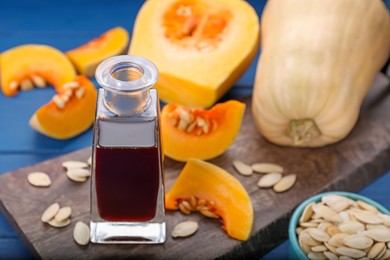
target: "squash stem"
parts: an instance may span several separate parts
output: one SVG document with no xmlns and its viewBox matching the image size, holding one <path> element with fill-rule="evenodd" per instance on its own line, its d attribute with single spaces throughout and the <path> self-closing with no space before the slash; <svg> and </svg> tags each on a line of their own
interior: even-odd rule
<svg viewBox="0 0 390 260">
<path fill-rule="evenodd" d="M 316 138 L 320 136 L 321 132 L 313 119 L 294 119 L 289 122 L 289 124 L 288 128 L 286 132 L 287 136 L 291 137 L 293 140 L 294 145 L 299 145 L 310 142 L 311 140 Z"/>
</svg>

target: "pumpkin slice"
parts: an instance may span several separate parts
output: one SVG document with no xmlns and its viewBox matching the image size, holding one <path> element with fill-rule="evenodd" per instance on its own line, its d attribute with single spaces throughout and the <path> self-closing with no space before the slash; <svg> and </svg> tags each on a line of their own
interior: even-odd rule
<svg viewBox="0 0 390 260">
<path fill-rule="evenodd" d="M 22 45 L 3 52 L 1 56 L 0 70 L 1 78 L 1 85 L 4 95 L 9 96 L 16 95 L 20 89 L 31 89 L 35 85 L 39 87 L 45 87 L 47 83 L 54 86 L 57 90 L 65 83 L 72 80 L 76 74 L 73 66 L 64 54 L 55 48 L 45 45 Z"/>
<path fill-rule="evenodd" d="M 129 54 L 147 57 L 159 68 L 159 78 L 155 86 L 159 91 L 160 98 L 169 103 L 175 103 L 191 107 L 210 107 L 228 90 L 247 68 L 257 52 L 259 36 L 259 19 L 254 9 L 247 2 L 240 0 L 217 0 L 213 1 L 199 0 L 147 0 L 144 4 L 137 16 L 133 32 L 133 37 L 130 45 Z"/>
<path fill-rule="evenodd" d="M 225 152 L 232 143 L 239 131 L 246 105 L 240 102 L 231 100 L 226 102 L 217 104 L 209 110 L 198 109 L 190 109 L 179 105 L 171 104 L 164 106 L 161 117 L 162 127 L 162 136 L 165 155 L 173 159 L 180 161 L 186 161 L 191 158 L 204 159 L 211 159 Z"/>
<path fill-rule="evenodd" d="M 208 211 L 222 218 L 223 227 L 230 237 L 240 240 L 246 240 L 249 238 L 253 224 L 253 209 L 250 197 L 240 182 L 227 172 L 218 166 L 196 159 L 191 159 L 186 164 L 173 186 L 167 194 L 165 198 L 166 204 L 166 208 L 170 210 L 177 210 L 181 202 L 185 201 L 192 207 L 199 208 L 200 211 L 206 210 L 200 207 L 206 207 Z M 199 205 L 202 200 L 207 202 L 203 206 Z"/>
<path fill-rule="evenodd" d="M 94 76 L 95 71 L 98 65 L 104 60 L 110 57 L 120 54 L 125 53 L 128 46 L 129 40 L 129 35 L 126 29 L 120 27 L 116 27 L 109 30 L 97 38 L 92 40 L 84 45 L 72 50 L 68 51 L 66 54 L 73 63 L 78 71 L 80 73 L 90 77 Z"/>
<path fill-rule="evenodd" d="M 41 133 L 50 137 L 58 139 L 67 139 L 75 136 L 87 130 L 92 124 L 94 120 L 97 92 L 92 82 L 84 76 L 77 76 L 74 80 L 63 85 L 59 92 L 55 95 L 51 101 L 38 109 L 31 118 L 29 123 L 32 128 Z"/>
</svg>

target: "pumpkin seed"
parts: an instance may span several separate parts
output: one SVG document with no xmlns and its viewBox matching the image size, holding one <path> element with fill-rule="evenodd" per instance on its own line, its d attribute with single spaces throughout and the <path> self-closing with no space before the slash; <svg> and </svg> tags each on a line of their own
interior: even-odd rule
<svg viewBox="0 0 390 260">
<path fill-rule="evenodd" d="M 390 227 L 390 217 L 389 215 L 385 215 L 385 214 L 380 213 L 377 215 L 381 218 L 384 225 Z"/>
<path fill-rule="evenodd" d="M 339 230 L 340 228 L 341 232 L 348 234 L 355 234 L 359 232 L 364 230 L 365 228 L 365 227 L 362 223 L 355 221 L 351 220 L 351 221 L 346 222 L 339 225 Z"/>
<path fill-rule="evenodd" d="M 34 84 L 35 85 L 40 88 L 42 88 L 46 87 L 46 83 L 44 79 L 41 77 L 37 75 L 32 75 L 31 78 Z"/>
<path fill-rule="evenodd" d="M 71 89 L 74 89 L 79 87 L 80 86 L 78 82 L 75 81 L 71 81 L 66 83 L 62 86 L 62 89 L 69 89 L 67 88 Z"/>
<path fill-rule="evenodd" d="M 308 258 L 314 260 L 325 260 L 327 259 L 325 255 L 323 253 L 319 252 L 309 252 L 308 254 Z"/>
<path fill-rule="evenodd" d="M 343 212 L 339 212 L 339 215 L 342 220 L 342 222 L 346 222 L 350 221 L 350 217 L 348 212 L 342 211 Z"/>
<path fill-rule="evenodd" d="M 378 209 L 375 207 L 363 201 L 359 200 L 357 202 L 357 206 L 362 209 L 365 210 L 371 211 L 371 212 L 376 214 L 379 213 Z"/>
<path fill-rule="evenodd" d="M 330 228 L 328 227 L 332 226 L 332 224 L 328 222 L 323 222 L 319 224 L 317 228 L 321 230 L 326 232 L 327 228 Z"/>
<path fill-rule="evenodd" d="M 321 199 L 321 201 L 325 204 L 329 206 L 332 204 L 341 200 L 348 200 L 344 197 L 339 195 L 331 194 L 329 195 L 323 196 Z"/>
<path fill-rule="evenodd" d="M 343 239 L 343 242 L 346 246 L 357 249 L 366 249 L 372 246 L 374 242 L 373 240 L 367 237 L 362 234 L 358 234 L 354 235 L 351 235 Z"/>
<path fill-rule="evenodd" d="M 328 258 L 326 259 L 334 260 L 338 260 L 338 256 L 333 253 L 329 251 L 326 251 L 322 253 Z"/>
<path fill-rule="evenodd" d="M 390 259 L 390 250 L 388 249 L 386 249 L 384 254 L 382 255 L 380 259 Z"/>
<path fill-rule="evenodd" d="M 256 163 L 251 166 L 254 172 L 261 173 L 267 173 L 276 172 L 283 173 L 283 168 L 279 165 L 271 163 Z"/>
<path fill-rule="evenodd" d="M 85 182 L 87 178 L 86 177 L 82 177 L 79 175 L 78 175 L 77 171 L 74 170 L 76 169 L 70 169 L 68 170 L 67 170 L 66 174 L 69 179 L 74 181 L 77 182 Z"/>
<path fill-rule="evenodd" d="M 297 178 L 296 174 L 290 174 L 285 176 L 284 175 L 280 181 L 273 186 L 274 191 L 277 192 L 284 192 L 291 188 L 295 183 Z"/>
<path fill-rule="evenodd" d="M 76 97 L 79 99 L 81 99 L 83 96 L 85 92 L 85 89 L 81 87 L 77 89 L 75 93 Z"/>
<path fill-rule="evenodd" d="M 308 233 L 309 232 L 303 232 L 299 235 L 299 240 L 300 238 L 301 242 L 311 247 L 318 246 L 320 246 L 322 243 L 313 239 Z"/>
<path fill-rule="evenodd" d="M 179 121 L 178 128 L 179 130 L 183 131 L 187 128 L 188 124 L 188 122 L 182 119 Z"/>
<path fill-rule="evenodd" d="M 367 224 L 366 227 L 367 230 L 376 229 L 387 229 L 389 228 L 384 225 L 379 224 L 377 225 Z"/>
<path fill-rule="evenodd" d="M 71 223 L 71 220 L 70 219 L 66 219 L 63 221 L 59 222 L 54 219 L 50 219 L 52 220 L 47 221 L 47 223 L 54 227 L 61 228 L 67 226 Z"/>
<path fill-rule="evenodd" d="M 300 233 L 305 229 L 302 227 L 297 227 L 296 230 L 296 234 L 299 235 L 300 235 Z"/>
<path fill-rule="evenodd" d="M 282 174 L 278 173 L 269 173 L 261 177 L 257 184 L 260 188 L 268 188 L 273 186 L 281 180 L 282 176 Z"/>
<path fill-rule="evenodd" d="M 313 206 L 313 211 L 318 214 L 323 218 L 329 221 L 334 222 L 341 222 L 341 219 L 336 212 L 332 209 L 324 205 L 320 204 L 316 204 L 314 205 Z"/>
<path fill-rule="evenodd" d="M 181 212 L 187 215 L 189 215 L 191 212 L 188 208 L 184 206 L 182 202 L 184 201 L 181 201 L 178 205 Z"/>
<path fill-rule="evenodd" d="M 195 209 L 193 208 L 192 207 L 188 201 L 184 200 L 183 201 L 182 199 L 181 204 L 190 211 L 192 211 Z"/>
<path fill-rule="evenodd" d="M 308 228 L 317 227 L 318 227 L 319 224 L 318 223 L 310 222 L 303 222 L 299 224 L 301 225 L 300 226 Z"/>
<path fill-rule="evenodd" d="M 336 247 L 329 245 L 328 241 L 327 243 L 326 241 L 324 244 L 330 251 L 331 252 L 334 254 L 338 255 L 338 253 L 336 251 Z"/>
<path fill-rule="evenodd" d="M 341 232 L 339 228 L 337 226 L 331 225 L 327 227 L 325 231 L 327 233 L 331 236 L 332 236 Z"/>
<path fill-rule="evenodd" d="M 9 84 L 9 88 L 12 90 L 17 90 L 19 87 L 19 83 L 16 81 L 11 81 Z"/>
<path fill-rule="evenodd" d="M 344 238 L 348 236 L 348 235 L 343 233 L 339 233 L 332 236 L 327 243 L 331 246 L 336 248 L 344 246 L 344 241 L 343 243 Z"/>
<path fill-rule="evenodd" d="M 311 228 L 307 228 L 308 232 L 311 237 L 318 241 L 325 242 L 327 242 L 330 238 L 330 236 L 325 232 L 319 229 Z"/>
<path fill-rule="evenodd" d="M 304 242 L 301 238 L 298 238 L 298 242 L 301 248 L 305 253 L 305 254 L 309 254 L 307 253 L 311 252 L 311 247 Z"/>
<path fill-rule="evenodd" d="M 375 241 L 382 242 L 390 242 L 390 230 L 388 229 L 373 229 L 365 231 L 365 235 L 366 235 L 371 238 L 375 240 Z"/>
<path fill-rule="evenodd" d="M 350 201 L 343 199 L 344 200 L 340 200 L 333 203 L 329 205 L 329 207 L 336 211 L 338 213 L 343 211 L 349 207 L 350 205 Z"/>
<path fill-rule="evenodd" d="M 208 210 L 200 210 L 200 213 L 205 216 L 211 218 L 217 218 L 215 219 L 219 218 L 219 216 L 212 212 Z"/>
<path fill-rule="evenodd" d="M 34 172 L 29 174 L 28 174 L 27 178 L 29 183 L 34 186 L 41 187 L 47 187 L 51 185 L 51 180 L 47 173 L 41 172 Z"/>
<path fill-rule="evenodd" d="M 243 162 L 238 160 L 234 160 L 233 163 L 234 168 L 236 169 L 239 174 L 246 176 L 252 175 L 253 172 L 251 167 Z"/>
<path fill-rule="evenodd" d="M 187 127 L 186 132 L 188 133 L 192 132 L 195 128 L 197 124 L 197 122 L 195 121 L 193 122 Z"/>
<path fill-rule="evenodd" d="M 34 86 L 31 80 L 27 79 L 23 79 L 20 84 L 21 86 L 21 90 L 25 90 L 24 91 L 33 89 L 34 87 Z"/>
<path fill-rule="evenodd" d="M 41 217 L 41 219 L 43 222 L 47 222 L 55 217 L 58 212 L 60 208 L 60 207 L 58 203 L 54 203 L 48 207 L 44 212 Z"/>
<path fill-rule="evenodd" d="M 175 226 L 173 231 L 172 232 L 172 237 L 187 237 L 195 233 L 198 229 L 198 223 L 193 221 L 185 221 L 187 222 L 182 222 L 180 223 Z"/>
<path fill-rule="evenodd" d="M 68 169 L 77 168 L 86 168 L 88 167 L 88 163 L 87 163 L 80 161 L 66 161 L 62 163 L 62 165 L 63 167 Z"/>
<path fill-rule="evenodd" d="M 340 255 L 339 260 L 355 260 L 353 258 L 346 256 L 341 256 Z"/>
<path fill-rule="evenodd" d="M 381 259 L 384 254 L 385 254 L 387 249 L 386 248 L 385 246 L 380 253 L 374 258 L 377 259 Z"/>
<path fill-rule="evenodd" d="M 72 168 L 68 169 L 68 171 L 72 171 L 71 175 L 76 176 L 82 178 L 90 177 L 91 175 L 91 171 L 89 169 L 79 168 Z"/>
<path fill-rule="evenodd" d="M 92 156 L 90 156 L 87 161 L 88 165 L 91 166 L 92 164 Z"/>
<path fill-rule="evenodd" d="M 71 216 L 72 211 L 71 207 L 63 207 L 61 208 L 60 208 L 54 218 L 57 222 L 61 222 L 65 220 Z"/>
<path fill-rule="evenodd" d="M 312 251 L 315 252 L 322 252 L 327 251 L 327 248 L 325 246 L 321 245 L 320 246 L 316 246 L 311 248 Z"/>
<path fill-rule="evenodd" d="M 203 131 L 206 135 L 209 131 L 209 125 L 206 123 L 202 128 Z"/>
<path fill-rule="evenodd" d="M 375 243 L 369 251 L 368 250 L 367 256 L 371 259 L 373 259 L 377 257 L 385 248 L 386 251 L 386 248 L 385 243 Z"/>
<path fill-rule="evenodd" d="M 89 243 L 90 239 L 90 230 L 88 225 L 81 221 L 78 221 L 75 226 L 73 232 L 73 237 L 77 244 L 82 245 L 86 245 Z"/>
<path fill-rule="evenodd" d="M 381 218 L 375 214 L 369 211 L 362 211 L 358 212 L 355 212 L 355 217 L 360 221 L 367 224 L 380 224 L 383 222 Z"/>
<path fill-rule="evenodd" d="M 65 105 L 64 99 L 63 101 L 59 95 L 54 95 L 52 99 L 52 100 L 55 104 L 58 107 L 56 108 L 62 109 L 66 106 Z"/>
<path fill-rule="evenodd" d="M 366 254 L 366 253 L 360 250 L 355 249 L 347 247 L 340 247 L 336 249 L 336 253 L 337 252 L 341 255 L 342 255 L 354 258 L 360 258 L 365 256 Z"/>
</svg>

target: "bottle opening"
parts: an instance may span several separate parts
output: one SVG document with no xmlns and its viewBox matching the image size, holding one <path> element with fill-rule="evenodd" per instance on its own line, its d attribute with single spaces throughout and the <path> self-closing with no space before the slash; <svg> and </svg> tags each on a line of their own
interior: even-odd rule
<svg viewBox="0 0 390 260">
<path fill-rule="evenodd" d="M 134 63 L 130 62 L 122 62 L 115 65 L 111 72 L 111 76 L 116 79 L 122 81 L 126 82 L 133 81 L 137 80 L 143 76 L 144 72 L 141 67 Z"/>
</svg>

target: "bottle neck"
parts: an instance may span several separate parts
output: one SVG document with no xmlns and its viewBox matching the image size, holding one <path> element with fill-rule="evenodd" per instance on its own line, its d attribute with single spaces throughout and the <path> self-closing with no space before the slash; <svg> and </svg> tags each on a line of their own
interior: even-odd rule
<svg viewBox="0 0 390 260">
<path fill-rule="evenodd" d="M 150 102 L 150 93 L 149 89 L 144 90 L 135 92 L 115 92 L 105 89 L 103 95 L 104 104 L 107 108 L 109 110 L 115 114 L 122 116 L 130 115 L 139 114 L 146 110 Z"/>
</svg>

